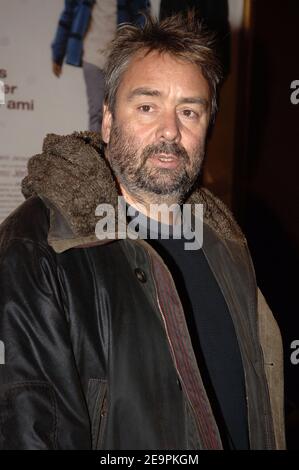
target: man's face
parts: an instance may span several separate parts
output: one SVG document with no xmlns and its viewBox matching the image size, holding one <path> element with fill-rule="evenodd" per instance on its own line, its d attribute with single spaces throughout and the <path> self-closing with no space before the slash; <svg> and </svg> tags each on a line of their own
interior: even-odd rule
<svg viewBox="0 0 299 470">
<path fill-rule="evenodd" d="M 168 54 L 160 54 L 156 52 L 135 56 L 123 76 L 117 94 L 114 115 L 105 107 L 102 128 L 103 139 L 107 144 L 107 157 L 113 171 L 121 187 L 134 196 L 142 195 L 141 199 L 160 196 L 163 203 L 163 196 L 171 196 L 174 202 L 180 201 L 193 185 L 199 174 L 204 154 L 205 139 L 210 117 L 210 97 L 209 86 L 196 65 L 186 61 L 179 60 Z"/>
</svg>

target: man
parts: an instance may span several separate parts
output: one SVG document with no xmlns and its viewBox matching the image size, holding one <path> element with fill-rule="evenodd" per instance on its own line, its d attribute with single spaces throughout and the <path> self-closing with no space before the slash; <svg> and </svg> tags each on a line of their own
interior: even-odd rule
<svg viewBox="0 0 299 470">
<path fill-rule="evenodd" d="M 257 286 L 245 239 L 227 208 L 207 191 L 197 187 L 197 178 L 201 168 L 207 131 L 216 109 L 216 89 L 219 82 L 219 68 L 207 33 L 191 18 L 187 21 L 178 16 L 159 23 L 149 19 L 143 29 L 127 26 L 120 29 L 112 46 L 106 69 L 106 89 L 101 140 L 98 135 L 76 133 L 66 137 L 50 135 L 44 141 L 43 154 L 31 158 L 23 188 L 28 200 L 4 222 L 1 229 L 0 308 L 0 330 L 5 349 L 5 364 L 1 366 L 1 399 L 0 440 L 2 448 L 69 449 L 275 449 L 284 447 L 282 373 L 282 348 L 278 328 Z M 203 245 L 198 250 L 186 249 L 187 232 L 166 239 L 161 236 L 163 227 L 178 225 L 180 211 L 169 211 L 174 204 L 183 211 L 188 204 L 192 206 L 191 228 L 196 226 L 198 204 L 203 204 Z M 98 225 L 103 206 L 118 216 L 115 226 L 107 218 L 107 232 Z M 134 210 L 143 229 L 143 237 L 128 236 Z M 131 215 L 124 225 L 118 203 L 118 195 L 123 195 Z M 157 230 L 148 229 L 148 220 L 157 220 Z M 201 241 L 200 229 L 193 237 Z M 156 210 L 154 204 L 162 206 L 161 212 Z"/>
<path fill-rule="evenodd" d="M 106 57 L 107 44 L 113 39 L 118 24 L 129 22 L 136 24 L 143 24 L 144 18 L 141 13 L 150 8 L 147 0 L 135 0 L 128 2 L 124 0 L 65 0 L 64 9 L 60 16 L 58 25 L 52 45 L 52 68 L 55 76 L 60 77 L 64 58 L 69 65 L 78 66 L 82 65 L 88 101 L 89 123 L 89 130 L 98 132 L 101 127 L 104 90 L 104 75 L 103 70 Z"/>
</svg>

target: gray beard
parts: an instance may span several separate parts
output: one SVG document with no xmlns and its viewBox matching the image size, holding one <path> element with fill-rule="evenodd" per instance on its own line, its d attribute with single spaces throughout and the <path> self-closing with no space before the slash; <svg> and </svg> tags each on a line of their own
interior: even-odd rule
<svg viewBox="0 0 299 470">
<path fill-rule="evenodd" d="M 204 153 L 204 149 L 201 144 L 194 150 L 192 160 L 183 146 L 175 143 L 163 142 L 146 146 L 139 155 L 136 149 L 142 147 L 132 138 L 126 137 L 119 127 L 113 126 L 111 130 L 110 141 L 108 145 L 106 155 L 112 170 L 119 184 L 123 186 L 133 197 L 141 202 L 145 199 L 149 200 L 153 203 L 181 203 L 185 197 L 190 191 L 198 178 L 202 164 Z M 150 168 L 146 165 L 148 158 L 158 153 L 173 154 L 181 160 L 181 164 L 176 169 L 158 168 Z M 190 168 L 188 173 L 186 166 Z M 195 154 L 198 158 L 193 158 Z"/>
</svg>

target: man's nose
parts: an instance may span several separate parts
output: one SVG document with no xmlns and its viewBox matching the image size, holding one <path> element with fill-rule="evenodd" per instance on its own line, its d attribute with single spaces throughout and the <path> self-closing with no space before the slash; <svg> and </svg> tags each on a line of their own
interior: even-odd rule
<svg viewBox="0 0 299 470">
<path fill-rule="evenodd" d="M 181 139 L 180 126 L 179 120 L 176 112 L 172 111 L 168 111 L 163 113 L 160 117 L 157 130 L 157 140 L 163 140 L 171 142 L 179 143 Z"/>
</svg>

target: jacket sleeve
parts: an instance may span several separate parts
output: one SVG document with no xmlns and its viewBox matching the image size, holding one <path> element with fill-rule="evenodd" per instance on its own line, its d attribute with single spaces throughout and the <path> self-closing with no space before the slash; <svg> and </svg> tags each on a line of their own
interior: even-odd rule
<svg viewBox="0 0 299 470">
<path fill-rule="evenodd" d="M 0 450 L 43 449 L 91 449 L 91 443 L 89 418 L 73 353 L 68 323 L 64 310 L 56 270 L 55 258 L 47 248 L 29 240 L 14 240 L 0 256 L 0 338 L 2 349 L 0 369 Z"/>
<path fill-rule="evenodd" d="M 259 335 L 264 358 L 265 370 L 268 386 L 273 419 L 275 439 L 277 449 L 285 449 L 284 408 L 283 364 L 283 351 L 282 340 L 279 328 L 275 319 L 261 291 L 258 288 L 258 321 Z"/>
<path fill-rule="evenodd" d="M 56 63 L 61 65 L 64 59 L 65 55 L 70 32 L 71 32 L 72 23 L 74 18 L 75 12 L 78 7 L 78 0 L 65 0 L 65 4 L 64 9 L 60 16 L 57 28 L 54 39 L 51 45 L 52 51 L 52 60 Z"/>
</svg>

